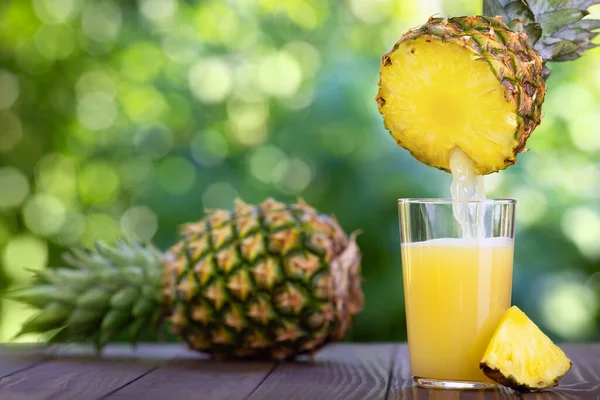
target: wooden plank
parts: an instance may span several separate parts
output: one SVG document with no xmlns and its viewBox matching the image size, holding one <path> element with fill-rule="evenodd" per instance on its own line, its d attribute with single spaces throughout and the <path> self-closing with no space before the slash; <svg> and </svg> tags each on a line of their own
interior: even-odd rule
<svg viewBox="0 0 600 400">
<path fill-rule="evenodd" d="M 38 354 L 32 346 L 2 346 L 0 349 L 0 378 L 8 376 L 14 373 L 28 369 L 42 362 L 43 357 Z"/>
<path fill-rule="evenodd" d="M 252 394 L 248 399 L 282 399 L 291 400 L 295 399 L 332 400 L 338 399 L 349 400 L 384 399 L 388 383 L 392 356 L 394 352 L 395 345 L 359 345 L 337 344 L 328 346 L 318 353 L 314 361 L 305 360 L 296 362 L 288 362 L 280 364 Z"/>
<path fill-rule="evenodd" d="M 569 372 L 560 382 L 559 386 L 555 390 L 566 396 L 564 398 L 600 400 L 600 345 L 596 344 L 594 345 L 568 345 L 562 346 L 568 356 L 574 364 Z"/>
<path fill-rule="evenodd" d="M 573 367 L 561 381 L 558 387 L 536 393 L 519 394 L 509 389 L 501 387 L 495 390 L 477 391 L 429 390 L 417 387 L 412 382 L 409 365 L 407 345 L 402 345 L 398 347 L 394 363 L 388 399 L 393 400 L 397 399 L 408 400 L 414 399 L 457 400 L 519 399 L 530 400 L 558 400 L 579 399 L 600 400 L 600 345 L 566 345 L 562 347 L 573 362 Z"/>
<path fill-rule="evenodd" d="M 563 347 L 573 362 L 573 367 L 558 388 L 520 396 L 507 389 L 476 391 L 427 390 L 412 386 L 406 345 L 357 345 L 339 344 L 328 346 L 318 354 L 315 361 L 304 360 L 283 363 L 274 368 L 274 363 L 238 362 L 212 362 L 205 356 L 186 350 L 182 345 L 144 345 L 135 350 L 128 347 L 114 346 L 108 347 L 101 358 L 96 357 L 89 346 L 62 346 L 52 359 L 39 363 L 49 355 L 47 351 L 0 348 L 0 372 L 6 372 L 0 383 L 0 398 L 9 400 L 58 398 L 63 399 L 136 399 L 185 399 L 189 398 L 216 399 L 341 399 L 345 400 L 360 399 L 481 400 L 498 399 L 553 400 L 586 399 L 600 400 L 600 345 L 568 345 Z"/>
<path fill-rule="evenodd" d="M 151 359 L 139 358 L 129 348 L 119 347 L 107 348 L 101 357 L 94 356 L 92 350 L 74 351 L 70 348 L 55 355 L 52 359 L 28 369 L 15 373 L 0 379 L 0 399 L 5 400 L 38 399 L 47 399 L 54 398 L 67 400 L 92 399 L 102 397 L 142 376 L 155 368 L 162 361 Z"/>
<path fill-rule="evenodd" d="M 125 360 L 133 360 L 153 362 L 165 362 L 171 359 L 176 358 L 197 357 L 197 353 L 189 351 L 184 345 L 176 343 L 163 344 L 155 343 L 150 343 L 146 344 L 141 344 L 134 347 L 127 344 L 111 345 L 102 350 L 101 358 L 112 360 L 118 359 Z M 56 358 L 64 359 L 97 358 L 98 355 L 92 346 L 83 344 L 70 344 L 68 345 L 60 345 L 45 351 L 46 354 L 49 354 Z"/>
<path fill-rule="evenodd" d="M 245 399 L 265 378 L 276 364 L 272 362 L 239 362 L 235 361 L 223 362 L 209 360 L 207 356 L 194 352 L 180 353 L 164 365 L 107 397 L 109 400 L 126 399 L 162 400 L 167 399 L 189 399 L 196 398 L 206 400 L 216 400 L 225 399 L 230 400 Z"/>
</svg>

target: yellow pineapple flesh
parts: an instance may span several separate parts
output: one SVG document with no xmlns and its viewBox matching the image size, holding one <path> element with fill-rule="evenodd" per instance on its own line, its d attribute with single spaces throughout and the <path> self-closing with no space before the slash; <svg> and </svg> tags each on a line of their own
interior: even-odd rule
<svg viewBox="0 0 600 400">
<path fill-rule="evenodd" d="M 402 118 L 390 118 L 391 129 L 402 132 L 401 141 L 410 145 L 417 158 L 428 164 L 443 166 L 449 165 L 450 151 L 458 146 L 479 165 L 501 165 L 506 158 L 510 158 L 517 143 L 513 135 L 517 125 L 515 104 L 505 100 L 503 87 L 485 62 L 477 61 L 470 52 L 459 45 L 419 39 L 412 42 L 405 42 L 389 57 L 392 65 L 398 64 L 398 69 L 387 68 L 382 70 L 382 78 L 387 84 L 382 90 L 387 106 L 395 113 L 402 113 Z"/>
<path fill-rule="evenodd" d="M 513 306 L 505 314 L 498 326 L 488 346 L 480 363 L 480 367 L 487 376 L 499 383 L 519 391 L 537 391 L 558 385 L 559 380 L 568 372 L 571 366 L 570 360 L 560 348 L 556 345 L 517 307 Z"/>
</svg>

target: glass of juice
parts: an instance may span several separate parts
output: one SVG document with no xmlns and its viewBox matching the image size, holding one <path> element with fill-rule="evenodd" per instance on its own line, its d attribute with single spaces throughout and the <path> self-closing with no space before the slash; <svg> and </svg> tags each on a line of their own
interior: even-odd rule
<svg viewBox="0 0 600 400">
<path fill-rule="evenodd" d="M 469 389 L 484 389 L 496 386 L 480 370 L 479 363 L 491 337 L 504 312 L 510 307 L 512 286 L 514 219 L 515 201 L 511 199 L 495 199 L 457 202 L 450 199 L 399 199 L 399 212 L 402 261 L 410 366 L 414 381 L 420 386 L 430 388 Z"/>
</svg>

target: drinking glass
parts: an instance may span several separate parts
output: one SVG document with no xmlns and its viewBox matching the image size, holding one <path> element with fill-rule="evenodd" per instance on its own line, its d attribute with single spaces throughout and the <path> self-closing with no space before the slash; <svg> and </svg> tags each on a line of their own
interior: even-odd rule
<svg viewBox="0 0 600 400">
<path fill-rule="evenodd" d="M 495 329 L 511 302 L 513 258 L 515 199 L 494 199 L 456 202 L 449 199 L 399 199 L 399 213 L 402 261 L 410 365 L 413 379 L 419 386 L 431 388 L 478 389 L 494 387 L 495 383 L 486 377 L 479 368 L 479 363 Z"/>
</svg>

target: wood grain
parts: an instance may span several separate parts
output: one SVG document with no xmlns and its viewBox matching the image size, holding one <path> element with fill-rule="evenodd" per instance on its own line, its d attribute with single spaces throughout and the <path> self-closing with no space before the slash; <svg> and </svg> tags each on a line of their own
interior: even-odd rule
<svg viewBox="0 0 600 400">
<path fill-rule="evenodd" d="M 386 394 L 392 357 L 394 352 L 395 345 L 356 345 L 339 344 L 328 346 L 318 354 L 315 361 L 293 362 L 281 363 L 252 394 L 249 399 L 269 400 L 274 399 L 290 399 L 331 400 L 338 399 L 349 400 L 384 399 Z"/>
<path fill-rule="evenodd" d="M 556 391 L 561 394 L 563 399 L 583 399 L 600 400 L 600 345 L 569 345 L 562 346 L 574 365 L 569 372 L 561 381 Z"/>
<path fill-rule="evenodd" d="M 572 370 L 561 380 L 559 387 L 544 392 L 519 395 L 506 388 L 484 391 L 464 391 L 430 390 L 414 387 L 411 379 L 406 345 L 354 345 L 346 344 L 330 345 L 318 354 L 314 362 L 307 359 L 279 364 L 248 362 L 215 362 L 202 355 L 186 350 L 182 345 L 163 345 L 151 344 L 132 349 L 125 346 L 111 346 L 98 358 L 89 346 L 66 346 L 50 351 L 31 348 L 0 348 L 0 400 L 87 399 L 203 399 L 212 400 L 229 399 L 233 400 L 252 399 L 368 400 L 373 399 L 462 400 L 518 399 L 531 400 L 600 400 L 600 345 L 568 345 L 563 347 L 573 362 Z"/>
<path fill-rule="evenodd" d="M 28 369 L 42 362 L 43 356 L 39 355 L 31 346 L 16 346 L 6 347 L 7 346 L 0 348 L 0 378 L 8 376 L 14 373 Z"/>
<path fill-rule="evenodd" d="M 0 399 L 5 400 L 71 399 L 75 400 L 99 398 L 121 387 L 142 376 L 157 366 L 159 361 L 147 359 L 137 359 L 130 349 L 107 349 L 105 354 L 101 357 L 85 354 L 91 351 L 73 353 L 68 351 L 56 353 L 52 359 L 28 369 L 17 372 L 0 379 Z"/>
<path fill-rule="evenodd" d="M 181 358 L 177 357 L 173 360 L 106 398 L 111 400 L 124 399 L 138 399 L 151 400 L 174 399 L 239 400 L 245 399 L 258 386 L 274 367 L 275 363 L 263 362 L 228 362 L 210 361 L 200 356 Z"/>
<path fill-rule="evenodd" d="M 408 350 L 406 345 L 400 345 L 397 349 L 397 353 L 394 359 L 392 374 L 388 399 L 417 400 L 464 400 L 513 399 L 536 400 L 567 400 L 571 399 L 600 400 L 600 345 L 568 345 L 562 347 L 573 362 L 573 366 L 569 372 L 560 382 L 559 387 L 537 393 L 519 394 L 509 389 L 501 387 L 495 390 L 476 391 L 428 390 L 414 386 L 411 377 L 408 356 Z"/>
</svg>

